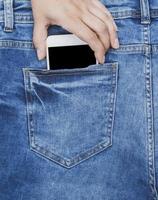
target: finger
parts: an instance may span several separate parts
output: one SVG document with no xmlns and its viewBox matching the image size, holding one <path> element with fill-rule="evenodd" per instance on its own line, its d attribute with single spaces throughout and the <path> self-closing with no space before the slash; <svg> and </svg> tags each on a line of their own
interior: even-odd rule
<svg viewBox="0 0 158 200">
<path fill-rule="evenodd" d="M 39 60 L 44 59 L 46 55 L 46 43 L 47 35 L 48 23 L 47 25 L 43 22 L 39 20 L 37 20 L 38 22 L 35 21 L 34 25 L 33 34 L 33 41 L 34 45 L 37 50 L 37 55 Z"/>
<path fill-rule="evenodd" d="M 112 22 L 112 18 L 107 15 L 106 13 L 101 10 L 99 9 L 101 8 L 95 8 L 97 7 L 93 5 L 92 7 L 92 4 L 89 8 L 89 11 L 96 16 L 105 23 L 108 29 L 110 40 L 111 45 L 113 48 L 117 48 L 119 47 L 119 43 L 117 33 L 115 27 Z"/>
<path fill-rule="evenodd" d="M 112 14 L 111 13 L 106 7 L 104 4 L 97 0 L 93 0 L 93 2 L 91 3 L 95 4 L 95 9 L 97 5 L 97 7 L 101 10 L 102 10 L 102 12 L 107 14 L 112 22 L 117 32 L 118 29 L 114 19 L 113 18 Z"/>
<path fill-rule="evenodd" d="M 106 50 L 110 47 L 110 42 L 108 29 L 105 23 L 94 15 L 89 12 L 85 12 L 85 13 L 81 15 L 81 20 L 86 24 L 95 32 L 96 32 L 100 39 L 102 43 L 103 43 Z"/>
<path fill-rule="evenodd" d="M 66 18 L 65 16 L 64 23 L 61 24 L 62 27 L 70 32 L 75 34 L 77 36 L 82 40 L 89 44 L 89 45 L 94 52 L 97 60 L 103 63 L 104 59 L 104 56 L 105 50 L 104 46 L 98 37 L 95 32 L 94 32 L 85 24 L 78 18 Z"/>
</svg>

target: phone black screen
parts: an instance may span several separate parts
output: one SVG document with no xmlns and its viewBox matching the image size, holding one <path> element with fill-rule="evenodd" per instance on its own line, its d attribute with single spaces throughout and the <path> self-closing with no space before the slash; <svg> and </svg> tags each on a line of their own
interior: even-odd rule
<svg viewBox="0 0 158 200">
<path fill-rule="evenodd" d="M 91 64 L 96 64 L 96 59 L 94 55 L 94 51 L 88 46 L 90 45 L 76 45 L 74 46 L 69 46 L 53 47 L 49 47 L 48 51 L 49 53 L 49 57 L 50 69 L 54 69 L 75 68 L 81 68 L 86 67 Z"/>
</svg>

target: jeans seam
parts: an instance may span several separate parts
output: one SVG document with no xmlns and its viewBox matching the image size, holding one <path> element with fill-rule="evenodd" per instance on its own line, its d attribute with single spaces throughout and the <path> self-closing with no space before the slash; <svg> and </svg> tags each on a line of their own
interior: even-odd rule
<svg viewBox="0 0 158 200">
<path fill-rule="evenodd" d="M 149 186 L 150 186 L 153 197 L 154 200 L 158 200 L 158 197 L 156 189 L 155 180 L 155 175 L 154 158 L 154 138 L 153 121 L 153 109 L 152 105 L 153 101 L 152 96 L 152 76 L 151 72 L 150 55 L 152 54 L 148 53 L 150 54 L 146 55 L 145 61 L 145 75 L 146 93 L 146 107 L 147 125 L 147 133 L 148 157 L 148 164 L 149 182 Z"/>
</svg>

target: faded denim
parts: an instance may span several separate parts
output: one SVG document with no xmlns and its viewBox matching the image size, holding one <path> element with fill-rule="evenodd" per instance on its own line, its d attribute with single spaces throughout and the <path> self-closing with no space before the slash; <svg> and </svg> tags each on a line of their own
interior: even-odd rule
<svg viewBox="0 0 158 200">
<path fill-rule="evenodd" d="M 157 190 L 158 186 L 158 63 L 158 0 L 105 0 L 101 1 L 111 12 L 118 27 L 118 34 L 120 45 L 119 49 L 109 49 L 105 56 L 105 63 L 90 65 L 85 68 L 65 69 L 47 71 L 46 59 L 38 61 L 35 48 L 32 42 L 33 26 L 33 19 L 30 0 L 0 0 L 0 200 L 158 200 Z M 58 26 L 50 26 L 47 34 L 64 34 L 69 32 Z"/>
</svg>

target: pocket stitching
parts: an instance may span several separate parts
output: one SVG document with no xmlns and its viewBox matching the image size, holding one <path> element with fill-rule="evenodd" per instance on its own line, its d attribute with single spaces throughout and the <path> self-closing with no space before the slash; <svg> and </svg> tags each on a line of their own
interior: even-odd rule
<svg viewBox="0 0 158 200">
<path fill-rule="evenodd" d="M 70 159 L 65 158 L 60 155 L 59 155 L 56 153 L 54 153 L 44 147 L 41 146 L 36 143 L 35 135 L 36 135 L 35 131 L 33 115 L 32 113 L 33 113 L 32 89 L 31 80 L 29 83 L 30 92 L 29 90 L 30 102 L 30 114 L 32 117 L 30 122 L 33 121 L 30 124 L 30 131 L 32 130 L 31 138 L 30 142 L 32 149 L 33 150 L 38 153 L 39 151 L 41 155 L 45 156 L 50 159 L 50 160 L 55 161 L 60 164 L 66 165 L 67 168 L 73 167 L 74 166 L 80 162 L 81 162 L 104 150 L 105 149 L 112 144 L 110 138 L 111 136 L 110 131 L 111 131 L 109 127 L 108 126 L 107 132 L 104 133 L 106 137 L 107 138 L 103 140 L 98 144 L 90 148 L 84 152 L 80 153 L 79 153 L 72 158 Z M 113 99 L 113 97 L 112 95 L 114 91 L 112 90 L 110 97 L 110 104 Z M 111 123 L 111 122 L 110 118 L 109 120 L 107 123 L 107 124 Z M 109 112 L 109 119 L 110 117 L 110 110 Z M 116 72 L 114 71 L 113 71 L 112 74 Z M 91 152 L 90 154 L 88 153 Z M 114 82 L 113 84 L 115 84 Z M 102 87 L 104 87 L 103 85 Z M 110 107 L 112 106 L 108 106 Z"/>
<path fill-rule="evenodd" d="M 80 71 L 76 72 L 76 71 L 73 73 L 58 73 L 46 74 L 42 74 L 38 75 L 36 74 L 37 77 L 39 77 L 42 76 L 40 77 L 45 76 L 59 76 L 63 75 L 63 76 L 67 75 L 68 76 L 77 75 L 81 75 L 85 73 L 88 74 L 96 74 L 96 71 L 98 73 L 102 73 L 106 70 L 101 69 L 103 70 L 86 71 Z M 30 77 L 36 77 L 34 75 L 30 75 Z M 107 73 L 107 70 L 106 71 Z"/>
<path fill-rule="evenodd" d="M 111 85 L 112 87 L 115 86 L 112 90 L 110 98 L 110 102 L 111 106 L 109 106 L 110 111 L 109 112 L 108 122 L 108 126 L 106 134 L 108 138 L 109 139 L 103 140 L 98 144 L 89 149 L 84 152 L 78 154 L 72 158 L 70 159 L 62 158 L 62 156 L 55 154 L 44 147 L 42 147 L 36 144 L 35 139 L 34 126 L 33 115 L 33 111 L 31 106 L 33 106 L 32 97 L 31 91 L 32 91 L 30 78 L 29 76 L 29 72 L 26 70 L 24 73 L 26 72 L 28 76 L 28 80 L 27 84 L 25 79 L 25 81 L 27 105 L 28 109 L 28 115 L 29 135 L 30 141 L 29 139 L 30 144 L 30 148 L 37 153 L 41 154 L 51 160 L 67 168 L 70 168 L 83 161 L 91 157 L 107 148 L 107 147 L 112 145 L 112 137 L 111 133 L 113 124 L 113 120 L 112 116 L 114 115 L 114 108 L 113 104 L 115 100 L 115 96 L 114 91 L 116 94 L 116 83 L 117 85 L 116 79 L 118 64 L 115 63 L 114 67 L 112 67 L 112 81 Z M 50 158 L 50 155 L 53 155 L 52 158 Z M 95 71 L 91 72 L 94 73 Z M 30 98 L 30 103 L 29 101 Z"/>
<path fill-rule="evenodd" d="M 93 66 L 94 65 L 90 65 L 89 68 L 90 69 L 84 68 L 67 69 L 53 70 L 41 69 L 25 68 L 24 70 L 29 73 L 29 71 L 33 71 L 36 75 L 37 76 L 45 76 L 62 75 L 70 75 L 85 73 L 95 73 L 96 71 L 98 72 L 108 70 L 110 71 L 111 70 L 111 66 L 114 70 L 116 66 L 117 68 L 118 62 L 113 62 L 115 63 L 107 63 L 101 64 L 97 64 L 97 68 L 93 67 Z M 31 74 L 28 76 L 32 76 Z M 90 68 L 90 67 L 91 66 L 92 66 L 92 68 Z M 41 74 L 38 74 L 39 73 Z M 47 74 L 48 73 L 50 74 Z"/>
</svg>

